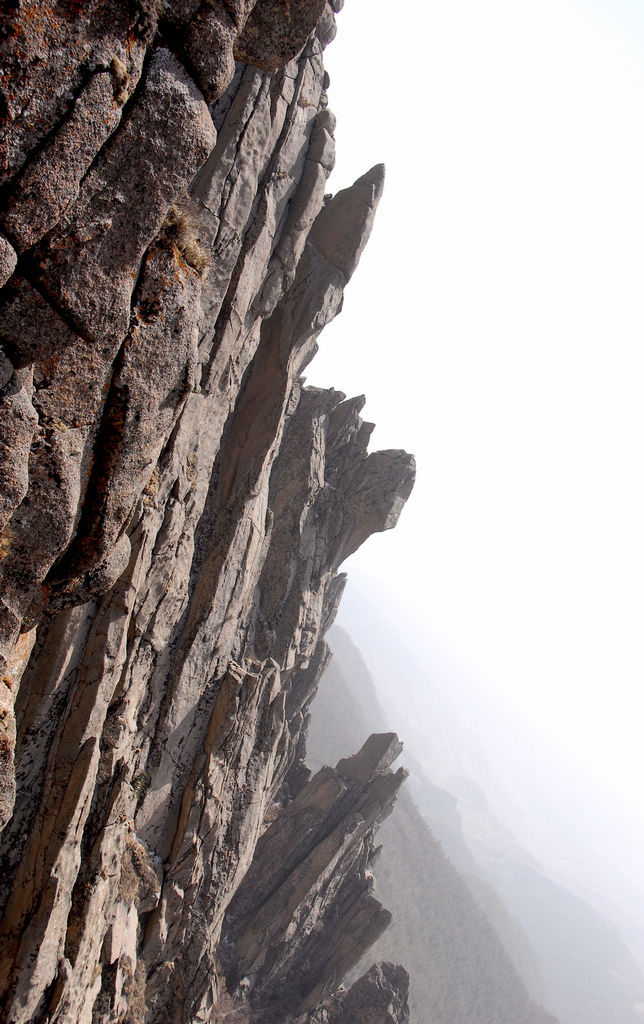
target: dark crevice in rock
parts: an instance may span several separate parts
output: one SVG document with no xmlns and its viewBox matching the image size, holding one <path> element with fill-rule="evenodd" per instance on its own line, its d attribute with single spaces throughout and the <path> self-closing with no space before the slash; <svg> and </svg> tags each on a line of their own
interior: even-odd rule
<svg viewBox="0 0 644 1024">
<path fill-rule="evenodd" d="M 12 178 L 5 179 L 0 186 L 0 208 L 4 210 L 11 193 L 17 184 L 46 148 L 58 135 L 68 122 L 73 113 L 76 102 L 97 70 L 85 67 L 80 69 L 82 76 L 69 92 L 66 97 L 66 107 L 59 118 L 31 149 L 26 160 Z M 0 215 L 0 225 L 14 245 L 15 241 L 11 236 L 4 223 L 4 217 Z M 100 70 L 108 70 L 106 67 Z"/>
</svg>

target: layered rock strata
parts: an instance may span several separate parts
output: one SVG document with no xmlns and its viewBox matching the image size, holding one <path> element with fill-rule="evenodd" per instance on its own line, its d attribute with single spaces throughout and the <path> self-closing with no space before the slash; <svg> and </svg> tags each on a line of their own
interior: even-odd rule
<svg viewBox="0 0 644 1024">
<path fill-rule="evenodd" d="M 338 566 L 371 532 L 393 526 L 413 483 L 413 460 L 403 452 L 366 453 L 370 427 L 360 420 L 361 401 L 303 386 L 300 377 L 322 329 L 340 310 L 342 294 L 369 234 L 383 184 L 379 167 L 333 198 L 324 194 L 333 158 L 333 118 L 327 109 L 322 50 L 334 33 L 333 5 L 319 0 L 185 0 L 165 7 L 155 0 L 21 1 L 4 9 L 1 27 L 0 297 L 0 800 L 0 1017 L 8 1022 L 195 1024 L 212 1019 L 223 990 L 218 954 L 223 917 L 250 866 L 266 819 L 302 789 L 306 711 L 329 655 L 322 639 L 345 585 Z"/>
<path fill-rule="evenodd" d="M 341 987 L 326 1004 L 315 1009 L 300 1024 L 405 1024 L 409 1021 L 408 1000 L 409 977 L 404 967 L 384 961 L 374 965 L 347 990 Z"/>
<path fill-rule="evenodd" d="M 245 989 L 254 1019 L 271 1024 L 312 1011 L 335 993 L 343 979 L 390 923 L 391 916 L 372 895 L 373 877 L 370 869 L 377 855 L 374 839 L 374 828 L 390 813 L 395 795 L 406 776 L 405 769 L 389 772 L 389 766 L 403 748 L 393 734 L 372 735 L 358 754 L 339 762 L 335 769 L 323 768 L 295 796 L 259 840 L 252 864 L 226 913 L 221 954 L 228 981 Z M 348 1010 L 349 998 L 346 994 L 341 1004 Z M 334 1013 L 339 1014 L 341 1000 L 336 1000 Z"/>
</svg>

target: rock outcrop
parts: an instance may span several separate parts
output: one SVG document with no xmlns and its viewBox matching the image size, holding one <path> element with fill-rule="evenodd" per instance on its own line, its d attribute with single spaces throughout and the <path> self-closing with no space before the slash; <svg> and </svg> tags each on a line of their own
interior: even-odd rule
<svg viewBox="0 0 644 1024">
<path fill-rule="evenodd" d="M 317 1008 L 300 1024 L 405 1024 L 409 1019 L 407 1004 L 409 977 L 404 967 L 386 961 L 374 965 L 347 990 L 341 988 L 325 1006 Z"/>
<path fill-rule="evenodd" d="M 257 842 L 276 810 L 290 822 L 311 788 L 304 762 L 306 713 L 329 655 L 323 639 L 345 585 L 339 566 L 372 532 L 393 527 L 413 484 L 413 459 L 400 451 L 366 453 L 370 427 L 359 418 L 362 400 L 303 386 L 300 373 L 315 353 L 319 332 L 340 310 L 343 290 L 367 240 L 384 181 L 380 166 L 334 197 L 324 194 L 334 157 L 333 117 L 327 109 L 322 48 L 333 36 L 338 0 L 186 0 L 165 6 L 156 0 L 18 0 L 3 11 L 1 28 L 0 257 L 0 761 L 0 1017 L 8 1022 L 195 1024 L 213 1019 L 224 990 L 219 953 L 224 915 L 246 876 L 251 887 Z M 385 920 L 366 895 L 372 830 L 398 775 L 352 780 L 350 762 L 336 768 L 337 801 L 325 828 L 353 821 L 357 838 L 332 886 L 339 899 L 366 898 L 365 930 L 355 930 L 356 949 Z M 338 964 L 310 979 L 301 1011 L 339 1020 L 387 988 L 405 1018 L 402 975 L 383 964 L 354 994 L 332 994 L 354 953 L 347 948 Z M 272 931 L 272 956 L 281 964 L 279 932 Z M 298 913 L 310 912 L 303 892 Z"/>
<path fill-rule="evenodd" d="M 375 859 L 374 829 L 391 810 L 394 797 L 407 774 L 403 768 L 392 774 L 388 767 L 403 749 L 394 734 L 373 735 L 357 755 L 340 761 L 335 769 L 323 768 L 302 788 L 261 837 L 257 845 L 253 862 L 230 906 L 225 919 L 221 955 L 226 976 L 236 986 L 244 988 L 255 1019 L 276 1024 L 287 1016 L 298 1016 L 316 1008 L 335 993 L 343 979 L 390 923 L 391 916 L 372 895 L 373 881 L 370 869 Z"/>
</svg>

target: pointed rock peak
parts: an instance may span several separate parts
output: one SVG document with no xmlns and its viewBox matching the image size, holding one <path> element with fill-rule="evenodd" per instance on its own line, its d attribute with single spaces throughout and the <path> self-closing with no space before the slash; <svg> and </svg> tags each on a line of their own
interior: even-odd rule
<svg viewBox="0 0 644 1024">
<path fill-rule="evenodd" d="M 329 442 L 332 446 L 338 443 L 346 444 L 348 439 L 355 433 L 363 428 L 367 428 L 367 436 L 365 440 L 365 445 L 374 425 L 364 423 L 360 418 L 360 414 L 367 400 L 363 394 L 343 401 L 333 409 L 329 435 Z"/>
<path fill-rule="evenodd" d="M 408 1024 L 409 1020 L 408 996 L 409 990 L 409 976 L 403 966 L 386 962 L 382 962 L 374 965 L 347 990 L 339 992 L 330 1002 L 325 1020 L 330 1024 L 345 1024 L 349 1021 L 353 1024 Z"/>
<path fill-rule="evenodd" d="M 403 746 L 395 733 L 371 734 L 359 752 L 354 755 L 340 760 L 336 766 L 337 773 L 344 779 L 361 783 L 366 782 L 374 776 L 387 770 L 393 762 L 402 752 Z"/>
<path fill-rule="evenodd" d="M 328 201 L 314 222 L 309 239 L 323 256 L 345 275 L 347 282 L 352 275 L 371 233 L 376 210 L 384 188 L 385 167 L 379 163 L 363 175 L 350 187 L 339 192 Z"/>
<path fill-rule="evenodd" d="M 377 205 L 383 193 L 386 174 L 386 169 L 384 163 L 380 163 L 375 165 L 358 179 L 352 186 L 353 190 L 359 190 L 366 195 L 371 194 L 373 203 Z"/>
<path fill-rule="evenodd" d="M 342 404 L 341 408 L 342 408 L 346 411 L 347 415 L 358 415 L 364 407 L 366 403 L 366 396 L 363 394 L 345 400 Z"/>
</svg>

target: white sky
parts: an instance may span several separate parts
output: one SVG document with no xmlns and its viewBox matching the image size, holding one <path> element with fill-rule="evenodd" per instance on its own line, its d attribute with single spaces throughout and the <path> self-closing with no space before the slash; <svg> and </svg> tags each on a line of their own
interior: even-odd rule
<svg viewBox="0 0 644 1024">
<path fill-rule="evenodd" d="M 325 60 L 331 76 L 330 105 L 337 116 L 338 161 L 330 187 L 342 188 L 377 161 L 387 163 L 387 184 L 371 242 L 346 296 L 344 313 L 323 335 L 320 353 L 308 371 L 310 383 L 368 395 L 364 416 L 377 424 L 372 447 L 406 447 L 418 456 L 418 484 L 395 532 L 370 540 L 347 567 L 351 573 L 382 579 L 383 603 L 394 596 L 408 618 L 431 623 L 432 632 L 479 680 L 530 719 L 608 790 L 618 791 L 644 834 L 644 483 L 644 302 L 644 17 L 634 0 L 435 0 L 429 4 L 347 0 Z"/>
</svg>

